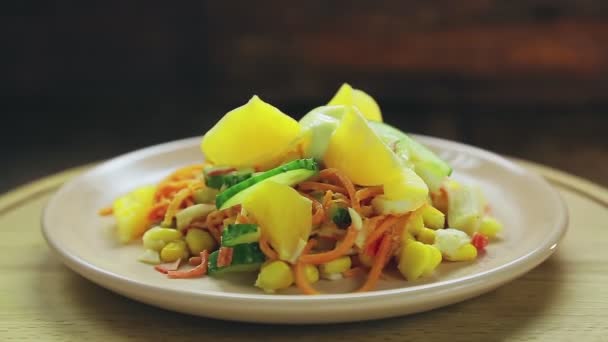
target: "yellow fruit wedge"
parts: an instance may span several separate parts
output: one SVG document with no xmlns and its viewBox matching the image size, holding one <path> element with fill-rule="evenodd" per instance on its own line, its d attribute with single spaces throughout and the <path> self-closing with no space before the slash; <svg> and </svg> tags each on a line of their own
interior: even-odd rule
<svg viewBox="0 0 608 342">
<path fill-rule="evenodd" d="M 382 122 L 382 117 L 380 108 L 376 101 L 368 94 L 361 90 L 352 88 L 348 83 L 344 83 L 339 89 L 332 99 L 329 101 L 328 105 L 341 105 L 356 106 L 361 111 L 365 118 L 370 120 Z"/>
<path fill-rule="evenodd" d="M 252 216 L 260 226 L 262 233 L 267 236 L 271 246 L 278 254 L 280 259 L 294 263 L 307 241 L 311 231 L 312 213 L 312 201 L 302 196 L 294 189 L 289 186 L 269 181 L 256 185 L 256 189 L 248 196 L 243 205 L 247 213 Z"/>
<path fill-rule="evenodd" d="M 142 186 L 116 199 L 113 204 L 113 214 L 117 223 L 117 232 L 118 238 L 121 243 L 126 243 L 140 236 L 146 229 L 150 223 L 148 219 L 148 214 L 153 205 L 156 186 Z"/>
<path fill-rule="evenodd" d="M 424 181 L 411 169 L 403 167 L 398 176 L 383 182 L 384 194 L 374 198 L 372 202 L 375 211 L 379 214 L 399 214 L 406 213 L 419 208 L 428 202 L 428 188 Z"/>
<path fill-rule="evenodd" d="M 248 103 L 229 112 L 210 130 L 204 136 L 201 143 L 201 148 L 207 159 L 217 165 L 223 165 L 237 167 L 254 166 L 264 164 L 287 152 L 294 140 L 298 137 L 300 129 L 298 122 L 271 105 L 263 101 L 257 96 L 253 96 Z"/>
<path fill-rule="evenodd" d="M 433 250 L 431 250 L 432 246 L 429 246 L 417 241 L 413 241 L 407 243 L 401 247 L 402 251 L 399 255 L 398 268 L 401 274 L 409 281 L 414 281 L 424 274 L 432 265 L 428 265 L 435 263 L 435 254 Z"/>
<path fill-rule="evenodd" d="M 366 186 L 383 185 L 386 181 L 400 177 L 402 170 L 401 164 L 393 152 L 382 141 L 370 127 L 364 117 L 357 110 L 348 110 L 343 116 L 338 126 L 332 134 L 324 156 L 324 161 L 327 167 L 336 168 L 342 171 L 356 184 Z"/>
</svg>

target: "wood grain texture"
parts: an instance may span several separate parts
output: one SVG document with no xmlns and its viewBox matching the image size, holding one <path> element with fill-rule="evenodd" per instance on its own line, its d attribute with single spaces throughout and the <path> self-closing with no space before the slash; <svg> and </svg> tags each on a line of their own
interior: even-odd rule
<svg viewBox="0 0 608 342">
<path fill-rule="evenodd" d="M 268 341 L 298 341 L 321 340 L 354 341 L 396 341 L 413 340 L 436 341 L 446 340 L 455 341 L 497 340 L 524 341 L 546 340 L 555 341 L 604 341 L 608 333 L 608 286 L 608 251 L 604 246 L 608 237 L 606 226 L 608 219 L 608 191 L 587 182 L 550 170 L 546 174 L 558 187 L 570 210 L 571 222 L 565 239 L 554 256 L 524 276 L 480 297 L 458 304 L 415 315 L 375 321 L 332 325 L 288 326 L 236 323 L 183 315 L 159 309 L 124 298 L 89 282 L 65 267 L 51 254 L 40 233 L 39 216 L 50 194 L 39 189 L 53 189 L 75 173 L 70 172 L 43 180 L 0 198 L 0 208 L 17 201 L 21 203 L 0 214 L 0 250 L 4 251 L 0 263 L 0 341 L 79 341 L 83 340 L 138 341 L 165 340 L 194 341 L 235 341 L 262 338 Z M 525 163 L 528 167 L 542 171 L 546 169 Z"/>
</svg>

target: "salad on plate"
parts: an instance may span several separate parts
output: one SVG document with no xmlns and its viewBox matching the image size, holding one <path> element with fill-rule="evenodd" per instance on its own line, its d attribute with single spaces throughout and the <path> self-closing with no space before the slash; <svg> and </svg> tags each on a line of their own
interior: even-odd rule
<svg viewBox="0 0 608 342">
<path fill-rule="evenodd" d="M 314 284 L 319 281 L 332 281 L 348 277 L 360 279 L 359 292 L 373 290 L 388 269 L 396 269 L 408 282 L 430 276 L 441 262 L 473 262 L 483 255 L 483 249 L 502 231 L 502 225 L 493 217 L 480 189 L 451 179 L 452 168 L 430 150 L 403 132 L 382 122 L 380 107 L 370 95 L 345 83 L 327 105 L 317 107 L 297 121 L 255 95 L 244 105 L 225 114 L 203 137 L 201 143 L 201 163 L 180 167 L 157 184 L 139 187 L 116 199 L 112 205 L 99 211 L 101 215 L 112 215 L 116 222 L 117 239 L 125 244 L 139 239 L 143 246 L 139 260 L 171 278 L 219 277 L 233 272 L 256 272 L 258 277 L 253 285 L 268 293 L 274 293 L 295 286 L 304 294 L 319 294 Z"/>
</svg>

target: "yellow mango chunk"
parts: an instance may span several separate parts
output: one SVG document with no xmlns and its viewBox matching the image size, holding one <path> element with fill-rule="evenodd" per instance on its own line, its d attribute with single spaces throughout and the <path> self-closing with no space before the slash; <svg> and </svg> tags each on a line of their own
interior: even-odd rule
<svg viewBox="0 0 608 342">
<path fill-rule="evenodd" d="M 442 255 L 440 251 L 435 246 L 427 245 L 425 246 L 430 250 L 430 255 L 429 262 L 425 270 L 422 275 L 423 276 L 428 276 L 432 274 L 433 272 L 441 262 L 442 260 Z"/>
<path fill-rule="evenodd" d="M 306 243 L 311 232 L 312 212 L 312 202 L 299 194 L 296 190 L 289 186 L 269 181 L 265 181 L 254 186 L 256 187 L 243 203 L 243 207 L 249 215 L 251 215 L 260 226 L 262 234 L 266 234 L 271 245 L 278 254 L 280 259 L 293 263 Z"/>
<path fill-rule="evenodd" d="M 150 223 L 148 219 L 148 214 L 153 205 L 156 186 L 142 186 L 116 199 L 113 203 L 113 214 L 117 223 L 117 232 L 118 238 L 121 243 L 126 243 L 142 235 Z"/>
<path fill-rule="evenodd" d="M 292 147 L 291 143 L 298 137 L 300 129 L 298 122 L 271 105 L 263 101 L 257 96 L 253 96 L 248 103 L 229 112 L 206 133 L 201 142 L 201 148 L 207 159 L 217 165 L 223 165 L 237 167 L 254 166 L 267 163 L 277 158 L 288 151 Z"/>
<path fill-rule="evenodd" d="M 324 157 L 324 161 L 327 167 L 336 168 L 342 171 L 356 184 L 367 186 L 379 185 L 384 184 L 387 180 L 399 177 L 402 169 L 399 161 L 393 152 L 382 141 L 370 127 L 364 117 L 357 110 L 347 110 L 331 137 Z"/>
<path fill-rule="evenodd" d="M 375 198 L 372 204 L 377 212 L 381 214 L 397 214 L 406 213 L 417 209 L 424 205 L 428 200 L 428 195 L 429 191 L 427 186 L 424 182 L 412 169 L 406 168 L 402 168 L 396 177 L 388 178 L 383 184 L 384 194 Z"/>
<path fill-rule="evenodd" d="M 348 83 L 344 83 L 339 89 L 332 99 L 329 101 L 328 105 L 339 105 L 356 106 L 366 119 L 382 122 L 382 117 L 380 108 L 376 101 L 368 94 L 361 90 L 352 88 Z"/>
<path fill-rule="evenodd" d="M 411 241 L 402 246 L 402 250 L 399 257 L 398 268 L 401 274 L 409 281 L 413 281 L 419 278 L 427 270 L 429 265 L 435 259 L 427 245 L 417 241 Z"/>
</svg>

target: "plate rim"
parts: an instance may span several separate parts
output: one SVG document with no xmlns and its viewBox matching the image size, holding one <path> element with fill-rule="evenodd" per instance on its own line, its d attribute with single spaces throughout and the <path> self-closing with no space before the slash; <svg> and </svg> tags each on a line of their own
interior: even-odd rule
<svg viewBox="0 0 608 342">
<path fill-rule="evenodd" d="M 543 177 L 493 152 L 474 146 L 455 141 L 418 134 L 408 134 L 422 143 L 429 142 L 474 151 L 476 155 L 484 157 L 535 180 L 543 186 L 559 206 L 554 227 L 543 243 L 516 259 L 494 268 L 453 279 L 401 288 L 378 290 L 361 293 L 322 294 L 313 296 L 299 294 L 282 294 L 276 295 L 236 293 L 205 290 L 178 289 L 141 281 L 114 273 L 73 255 L 60 246 L 50 233 L 52 229 L 47 221 L 49 213 L 62 194 L 84 179 L 120 164 L 134 162 L 159 153 L 171 151 L 200 141 L 200 136 L 175 140 L 134 150 L 109 159 L 64 183 L 52 196 L 44 207 L 41 217 L 41 228 L 43 236 L 53 252 L 72 270 L 95 283 L 120 293 L 120 284 L 146 291 L 159 291 L 172 294 L 194 296 L 204 299 L 215 299 L 236 300 L 242 304 L 278 302 L 285 304 L 289 302 L 304 302 L 312 304 L 325 303 L 340 303 L 345 300 L 352 301 L 386 298 L 414 293 L 421 296 L 426 294 L 482 283 L 493 284 L 485 291 L 489 291 L 505 282 L 516 278 L 542 263 L 554 252 L 561 242 L 568 229 L 569 215 L 564 199 Z M 498 277 L 502 274 L 514 274 L 516 276 Z M 93 272 L 101 277 L 90 276 L 89 272 Z M 466 298 L 474 297 L 474 294 L 465 294 Z M 119 287 L 110 284 L 118 281 Z"/>
</svg>

